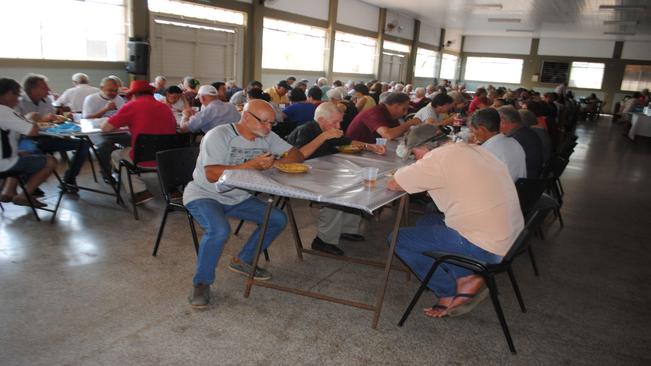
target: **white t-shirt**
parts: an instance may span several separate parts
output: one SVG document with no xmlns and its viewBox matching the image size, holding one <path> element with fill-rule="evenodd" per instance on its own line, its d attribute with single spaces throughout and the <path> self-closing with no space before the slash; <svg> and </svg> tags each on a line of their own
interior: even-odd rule
<svg viewBox="0 0 651 366">
<path fill-rule="evenodd" d="M 431 118 L 438 122 L 440 122 L 444 120 L 447 116 L 447 114 L 437 114 L 434 108 L 432 108 L 431 103 L 428 103 L 428 104 L 420 109 L 414 116 L 414 118 L 419 118 L 422 122 L 426 122 L 427 119 Z"/>
<path fill-rule="evenodd" d="M 2 154 L 3 148 L 2 143 L 2 139 L 0 139 L 0 172 L 6 171 L 15 165 L 18 159 L 17 150 L 18 152 L 18 142 L 21 134 L 28 134 L 34 126 L 17 112 L 5 105 L 0 105 L 0 129 L 7 131 L 9 131 L 9 140 L 11 148 L 11 155 L 6 158 L 2 158 Z"/>
<path fill-rule="evenodd" d="M 66 106 L 70 107 L 71 111 L 77 113 L 82 111 L 84 101 L 87 96 L 100 92 L 100 89 L 86 84 L 79 84 L 72 88 L 65 90 L 61 95 L 54 103 L 55 106 Z"/>
<path fill-rule="evenodd" d="M 106 106 L 111 100 L 105 98 L 99 91 L 98 93 L 92 94 L 86 97 L 83 104 L 82 112 L 83 118 L 87 118 L 87 116 L 91 115 L 97 112 Z M 112 116 L 114 114 L 125 104 L 123 99 L 119 96 L 117 96 L 112 100 L 116 106 L 116 110 L 111 110 L 107 112 L 103 115 L 98 117 L 99 118 Z"/>
<path fill-rule="evenodd" d="M 498 133 L 484 142 L 481 147 L 487 150 L 495 156 L 499 160 L 506 165 L 510 175 L 514 182 L 521 178 L 526 178 L 527 176 L 525 153 L 521 145 L 514 138 Z"/>
</svg>

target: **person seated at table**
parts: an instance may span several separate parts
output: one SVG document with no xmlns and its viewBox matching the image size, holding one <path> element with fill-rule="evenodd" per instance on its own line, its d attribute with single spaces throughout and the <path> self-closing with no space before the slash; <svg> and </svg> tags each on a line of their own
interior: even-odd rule
<svg viewBox="0 0 651 366">
<path fill-rule="evenodd" d="M 349 100 L 345 99 L 345 92 L 338 88 L 334 88 L 328 91 L 329 101 L 335 103 L 339 109 L 343 114 L 343 118 L 341 124 L 341 130 L 345 133 L 348 127 L 354 118 L 358 114 L 357 109 L 353 103 Z"/>
<path fill-rule="evenodd" d="M 217 93 L 218 99 L 224 102 L 229 102 L 229 98 L 227 96 L 227 90 L 226 83 L 224 82 L 218 81 L 213 83 L 209 85 L 212 85 L 217 91 Z"/>
<path fill-rule="evenodd" d="M 185 110 L 191 110 L 190 104 L 188 102 L 183 96 L 182 90 L 176 85 L 173 85 L 165 90 L 163 94 L 153 94 L 158 101 L 168 105 L 175 114 L 181 114 Z"/>
<path fill-rule="evenodd" d="M 320 88 L 322 93 L 322 95 L 326 95 L 326 94 L 331 88 L 327 79 L 328 78 L 322 77 L 321 77 L 317 79 L 317 81 L 316 86 Z M 328 99 L 324 100 L 327 101 L 327 100 Z"/>
<path fill-rule="evenodd" d="M 505 135 L 514 138 L 522 147 L 525 153 L 525 159 L 527 170 L 527 178 L 539 178 L 542 172 L 543 164 L 543 146 L 541 140 L 531 128 L 525 126 L 522 122 L 520 115 L 516 109 L 510 106 L 504 106 L 497 109 L 500 116 L 500 131 Z"/>
<path fill-rule="evenodd" d="M 131 146 L 135 146 L 135 142 L 140 134 L 175 134 L 177 125 L 174 115 L 169 107 L 155 100 L 153 96 L 154 88 L 145 80 L 133 80 L 130 85 L 127 95 L 132 100 L 123 106 L 120 110 L 101 125 L 101 131 L 106 134 L 122 127 L 128 127 L 131 137 Z M 139 176 L 133 175 L 132 180 L 135 204 L 139 205 L 152 199 L 153 195 L 147 189 L 146 185 Z M 111 159 L 115 170 L 119 169 L 119 163 L 122 158 L 132 162 L 134 157 L 134 151 L 130 146 L 123 149 L 116 150 L 111 153 Z M 152 166 L 156 162 L 143 162 L 143 166 Z"/>
<path fill-rule="evenodd" d="M 182 87 L 183 95 L 185 99 L 189 102 L 192 107 L 200 107 L 201 105 L 198 99 L 196 99 L 197 93 L 200 86 L 200 81 L 196 79 L 191 76 L 187 76 L 183 78 Z"/>
<path fill-rule="evenodd" d="M 418 121 L 418 123 L 427 123 L 435 125 L 447 125 L 451 124 L 456 116 L 448 116 L 448 112 L 453 108 L 453 98 L 446 94 L 438 94 L 433 98 L 429 104 L 422 108 L 414 115 L 413 119 Z"/>
<path fill-rule="evenodd" d="M 282 105 L 289 105 L 289 100 L 287 94 L 292 88 L 289 85 L 286 80 L 282 80 L 277 83 L 277 85 L 269 88 L 264 92 L 270 95 L 271 103 L 279 106 Z"/>
<path fill-rule="evenodd" d="M 267 205 L 246 190 L 235 188 L 219 191 L 215 185 L 225 170 L 249 169 L 266 170 L 272 167 L 276 156 L 286 156 L 277 161 L 283 163 L 302 162 L 304 158 L 298 149 L 294 148 L 271 131 L 275 114 L 270 104 L 262 100 L 252 100 L 245 106 L 240 120 L 235 124 L 221 125 L 208 132 L 201 142 L 199 154 L 193 175 L 194 180 L 186 186 L 183 196 L 183 203 L 204 231 L 199 248 L 196 269 L 193 281 L 193 289 L 189 298 L 190 306 L 197 308 L 204 308 L 210 303 L 210 286 L 215 280 L 215 270 L 225 244 L 230 234 L 230 224 L 227 217 L 233 217 L 255 222 L 259 226 L 249 238 L 237 256 L 232 258 L 228 267 L 231 271 L 247 276 L 253 272 L 253 261 Z M 271 243 L 282 231 L 288 221 L 282 210 L 274 207 L 271 211 L 262 249 L 268 248 Z M 258 280 L 268 280 L 272 275 L 265 269 L 257 267 L 253 277 Z"/>
<path fill-rule="evenodd" d="M 88 75 L 81 73 L 72 74 L 72 81 L 74 86 L 64 91 L 61 95 L 54 103 L 54 107 L 67 107 L 74 113 L 78 113 L 82 112 L 83 105 L 85 98 L 90 95 L 101 91 L 97 88 L 89 85 L 89 80 Z"/>
<path fill-rule="evenodd" d="M 25 188 L 28 194 L 32 195 L 41 183 L 45 182 L 56 167 L 56 161 L 51 155 L 18 153 L 18 142 L 21 135 L 34 136 L 38 135 L 39 130 L 37 125 L 29 122 L 21 115 L 15 112 L 14 108 L 18 105 L 21 88 L 19 83 L 12 79 L 0 78 L 0 150 L 2 154 L 0 158 L 0 172 L 20 172 L 26 181 Z M 11 202 L 15 204 L 25 206 L 30 204 L 24 192 L 18 195 L 17 190 L 18 181 L 14 178 L 6 178 L 0 194 L 0 202 Z M 39 201 L 31 195 L 32 204 L 38 208 L 47 206 Z"/>
<path fill-rule="evenodd" d="M 415 89 L 415 93 L 413 98 L 410 102 L 410 108 L 408 112 L 410 113 L 414 113 L 425 107 L 430 101 L 430 99 L 426 98 L 425 93 L 425 88 L 421 87 L 419 87 Z"/>
<path fill-rule="evenodd" d="M 479 108 L 480 104 L 480 99 L 483 98 L 487 97 L 488 94 L 486 89 L 482 87 L 476 89 L 475 93 L 471 102 L 468 108 L 468 113 L 471 114 L 477 109 Z"/>
<path fill-rule="evenodd" d="M 397 120 L 405 115 L 409 107 L 409 96 L 403 93 L 388 93 L 383 102 L 373 107 L 358 114 L 351 123 L 346 132 L 346 136 L 354 140 L 361 141 L 365 143 L 374 143 L 376 138 L 384 138 L 388 140 L 392 140 L 399 137 L 412 126 L 419 124 L 420 120 L 412 119 L 401 124 Z"/>
<path fill-rule="evenodd" d="M 155 94 L 164 95 L 167 89 L 166 87 L 166 83 L 167 81 L 165 77 L 161 75 L 157 75 L 151 84 L 154 88 L 154 92 Z"/>
<path fill-rule="evenodd" d="M 58 151 L 62 155 L 69 151 L 74 152 L 74 156 L 70 162 L 69 167 L 64 174 L 63 180 L 65 185 L 60 187 L 74 193 L 78 191 L 76 179 L 81 169 L 89 154 L 89 145 L 85 141 L 77 139 L 67 139 L 49 136 L 35 136 L 25 138 L 21 141 L 21 150 L 24 150 L 22 146 L 28 146 L 31 142 L 35 143 L 36 149 L 30 148 L 25 150 L 33 152 L 47 153 L 51 154 Z M 51 98 L 49 96 L 50 90 L 45 76 L 34 74 L 28 74 L 24 80 L 23 85 L 23 92 L 15 109 L 16 111 L 35 123 L 42 122 L 51 122 L 56 120 Z"/>
<path fill-rule="evenodd" d="M 357 84 L 353 87 L 354 92 L 352 96 L 352 99 L 355 104 L 359 113 L 374 107 L 378 104 L 369 94 L 369 90 L 367 86 L 361 83 Z"/>
<path fill-rule="evenodd" d="M 199 88 L 198 97 L 203 107 L 200 111 L 193 115 L 192 109 L 184 109 L 183 116 L 180 127 L 182 132 L 197 132 L 201 131 L 205 133 L 219 125 L 237 122 L 240 118 L 240 114 L 235 106 L 227 102 L 223 102 L 220 98 L 219 93 L 215 87 L 211 85 L 204 85 Z"/>
<path fill-rule="evenodd" d="M 545 128 L 540 124 L 538 119 L 535 114 L 531 111 L 526 109 L 521 109 L 517 111 L 520 115 L 523 125 L 528 127 L 536 133 L 542 143 L 543 149 L 543 166 L 545 166 L 550 159 L 552 151 L 551 144 L 551 140 L 549 135 Z"/>
<path fill-rule="evenodd" d="M 256 88 L 262 90 L 263 86 L 259 81 L 253 79 L 248 85 L 246 90 L 240 90 L 234 93 L 230 99 L 229 102 L 233 104 L 237 107 L 243 107 L 243 105 L 247 103 L 247 95 L 251 89 Z"/>
<path fill-rule="evenodd" d="M 299 89 L 293 89 L 290 93 L 290 100 L 292 104 L 284 109 L 282 110 L 284 121 L 287 122 L 292 122 L 299 126 L 314 119 L 314 114 L 317 107 L 321 102 L 322 92 L 320 88 L 316 86 L 313 87 L 308 90 L 308 96 L 306 97 L 303 91 Z"/>
<path fill-rule="evenodd" d="M 508 137 L 500 133 L 500 117 L 498 111 L 492 108 L 479 110 L 474 113 L 470 121 L 471 141 L 480 145 L 496 157 L 500 161 L 505 164 L 514 182 L 521 178 L 526 178 L 527 174 L 525 158 L 525 152 L 519 143 L 511 137 Z"/>
<path fill-rule="evenodd" d="M 426 191 L 444 216 L 434 213 L 426 214 L 418 220 L 415 227 L 407 227 L 399 230 L 395 253 L 422 281 L 435 261 L 422 253 L 428 251 L 446 252 L 466 256 L 488 263 L 499 263 L 510 248 L 524 225 L 516 190 L 506 166 L 485 149 L 473 144 L 459 143 L 446 143 L 430 151 L 432 143 L 426 141 L 419 146 L 410 147 L 417 160 L 414 164 L 399 169 L 387 184 L 388 189 L 413 194 Z M 444 264 L 439 267 L 427 285 L 438 298 L 438 303 L 424 311 L 426 316 L 439 318 L 460 315 L 471 310 L 488 295 L 483 279 L 469 270 L 450 264 Z"/>
<path fill-rule="evenodd" d="M 286 139 L 290 144 L 299 149 L 306 159 L 338 153 L 337 146 L 348 145 L 358 146 L 366 150 L 371 151 L 377 154 L 384 154 L 386 150 L 384 145 L 368 144 L 342 136 L 341 124 L 343 115 L 335 103 L 329 102 L 324 102 L 317 107 L 314 116 L 314 120 L 298 127 Z M 357 241 L 361 241 L 365 238 L 359 233 L 361 218 L 359 214 L 351 213 L 333 208 L 325 207 L 320 209 L 317 235 L 311 245 L 312 249 L 335 255 L 341 255 L 345 254 L 338 246 L 340 238 Z"/>
<path fill-rule="evenodd" d="M 225 84 L 226 90 L 225 101 L 230 101 L 230 100 L 235 93 L 242 90 L 237 84 L 235 80 L 228 80 Z"/>
</svg>

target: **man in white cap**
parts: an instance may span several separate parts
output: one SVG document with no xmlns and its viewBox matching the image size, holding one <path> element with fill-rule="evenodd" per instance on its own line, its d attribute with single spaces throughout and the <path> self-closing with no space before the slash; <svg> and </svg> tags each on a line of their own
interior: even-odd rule
<svg viewBox="0 0 651 366">
<path fill-rule="evenodd" d="M 181 130 L 185 132 L 197 132 L 202 131 L 206 133 L 218 125 L 234 123 L 240 120 L 240 114 L 237 109 L 233 104 L 221 101 L 217 89 L 211 85 L 204 85 L 199 88 L 197 96 L 201 103 L 202 109 L 194 115 L 191 115 L 193 110 L 184 110 L 183 114 L 183 118 L 181 122 Z"/>
<path fill-rule="evenodd" d="M 83 73 L 75 73 L 72 77 L 73 87 L 66 90 L 60 96 L 54 103 L 55 106 L 64 107 L 69 107 L 72 112 L 76 113 L 80 113 L 82 110 L 84 99 L 89 95 L 96 93 L 101 91 L 97 88 L 89 85 L 89 76 Z"/>
</svg>

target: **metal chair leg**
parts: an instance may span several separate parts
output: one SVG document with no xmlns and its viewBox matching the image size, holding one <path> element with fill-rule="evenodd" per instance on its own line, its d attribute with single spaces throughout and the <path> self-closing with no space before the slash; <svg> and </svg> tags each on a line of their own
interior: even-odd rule
<svg viewBox="0 0 651 366">
<path fill-rule="evenodd" d="M 269 262 L 270 260 L 270 258 L 267 250 L 266 248 L 263 252 L 265 259 L 266 262 Z"/>
<path fill-rule="evenodd" d="M 139 219 L 136 202 L 135 201 L 135 193 L 133 189 L 133 187 L 131 175 L 132 175 L 129 169 L 127 167 L 126 172 L 127 170 L 127 175 L 129 186 L 133 211 L 134 216 L 135 220 L 139 220 Z"/>
<path fill-rule="evenodd" d="M 421 283 L 420 287 L 415 294 L 405 312 L 399 322 L 397 326 L 402 326 L 407 319 L 420 297 L 427 287 L 427 285 L 436 270 L 439 265 L 439 261 L 435 261 L 432 266 L 430 270 Z"/>
<path fill-rule="evenodd" d="M 195 226 L 194 221 L 192 216 L 188 211 L 187 215 L 193 239 L 194 244 L 195 252 L 198 256 L 199 247 L 199 244 Z"/>
<path fill-rule="evenodd" d="M 555 214 L 557 217 L 559 221 L 559 223 L 562 229 L 564 227 L 564 223 L 562 218 L 561 213 L 559 208 L 556 208 L 555 210 Z"/>
<path fill-rule="evenodd" d="M 30 207 L 37 221 L 41 221 L 41 220 L 34 205 L 34 203 L 31 196 L 26 189 L 24 183 L 20 177 L 17 177 L 19 185 L 20 186 L 28 201 Z"/>
<path fill-rule="evenodd" d="M 90 164 L 91 169 L 94 181 L 96 182 L 94 183 L 98 183 L 98 181 L 97 177 L 93 160 L 91 155 L 89 152 L 88 160 Z M 92 149 L 89 151 L 93 151 Z"/>
<path fill-rule="evenodd" d="M 533 250 L 531 245 L 530 244 L 527 250 L 530 258 L 530 260 L 533 268 L 534 274 L 537 278 L 539 275 L 539 273 L 536 260 L 534 254 Z"/>
<path fill-rule="evenodd" d="M 166 222 L 167 217 L 170 210 L 169 211 L 169 206 L 168 204 L 165 208 L 164 214 L 158 231 L 157 237 L 154 248 L 152 254 L 152 256 L 156 256 L 163 233 Z"/>
<path fill-rule="evenodd" d="M 525 305 L 518 285 L 512 269 L 510 265 L 507 271 L 508 274 L 513 288 L 522 312 L 524 313 L 528 312 Z"/>
<path fill-rule="evenodd" d="M 497 288 L 494 277 L 489 273 L 485 278 L 486 282 L 488 286 L 490 295 L 493 305 L 509 347 L 510 351 L 514 354 L 516 354 L 516 351 L 504 314 L 498 297 Z"/>
<path fill-rule="evenodd" d="M 240 221 L 234 232 L 234 235 L 237 236 L 242 227 L 244 223 L 244 220 L 240 220 Z"/>
</svg>

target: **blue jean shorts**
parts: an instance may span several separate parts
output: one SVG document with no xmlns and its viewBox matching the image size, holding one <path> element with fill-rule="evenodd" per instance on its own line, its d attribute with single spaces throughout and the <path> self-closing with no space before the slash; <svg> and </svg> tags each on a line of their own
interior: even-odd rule
<svg viewBox="0 0 651 366">
<path fill-rule="evenodd" d="M 19 172 L 26 176 L 30 176 L 45 168 L 47 163 L 47 159 L 45 155 L 39 154 L 34 155 L 20 156 L 17 162 L 7 171 L 12 171 Z"/>
</svg>

